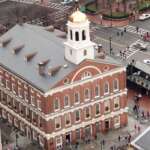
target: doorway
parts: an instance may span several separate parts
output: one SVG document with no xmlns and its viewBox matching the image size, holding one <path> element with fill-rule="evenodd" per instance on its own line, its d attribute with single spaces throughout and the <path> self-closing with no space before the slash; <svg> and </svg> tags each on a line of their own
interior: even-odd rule
<svg viewBox="0 0 150 150">
<path fill-rule="evenodd" d="M 71 142 L 71 133 L 67 133 L 66 136 L 66 142 L 67 144 Z"/>
<path fill-rule="evenodd" d="M 105 129 L 107 129 L 107 131 L 110 127 L 110 122 L 111 121 L 107 120 L 105 122 Z"/>
</svg>

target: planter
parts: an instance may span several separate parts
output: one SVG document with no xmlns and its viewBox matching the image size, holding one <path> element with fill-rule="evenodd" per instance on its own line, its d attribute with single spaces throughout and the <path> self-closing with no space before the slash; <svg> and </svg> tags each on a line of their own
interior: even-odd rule
<svg viewBox="0 0 150 150">
<path fill-rule="evenodd" d="M 112 15 L 112 16 L 109 14 L 103 14 L 103 19 L 110 20 L 124 20 L 128 18 L 129 16 L 129 14 L 119 15 Z"/>
</svg>

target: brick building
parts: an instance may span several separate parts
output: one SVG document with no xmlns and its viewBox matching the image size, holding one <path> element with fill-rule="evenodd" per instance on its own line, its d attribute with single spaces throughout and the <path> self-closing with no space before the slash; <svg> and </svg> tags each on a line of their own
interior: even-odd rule
<svg viewBox="0 0 150 150">
<path fill-rule="evenodd" d="M 66 142 L 74 143 L 78 140 L 94 136 L 99 132 L 105 132 L 109 130 L 121 127 L 127 125 L 127 105 L 126 96 L 127 92 L 126 85 L 126 69 L 114 61 L 109 58 L 103 59 L 99 59 L 100 52 L 95 50 L 95 43 L 90 41 L 89 30 L 89 22 L 86 15 L 77 10 L 69 18 L 67 26 L 68 30 L 67 41 L 64 37 L 64 34 L 50 27 L 46 28 L 27 24 L 21 24 L 14 27 L 2 36 L 0 42 L 0 114 L 2 118 L 7 119 L 9 123 L 20 129 L 28 138 L 39 142 L 40 145 L 46 150 L 50 150 L 61 149 Z"/>
</svg>

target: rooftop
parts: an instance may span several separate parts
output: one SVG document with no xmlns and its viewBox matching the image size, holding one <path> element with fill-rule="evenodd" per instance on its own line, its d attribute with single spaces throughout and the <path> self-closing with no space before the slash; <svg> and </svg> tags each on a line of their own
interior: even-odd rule
<svg viewBox="0 0 150 150">
<path fill-rule="evenodd" d="M 0 46 L 0 65 L 19 76 L 30 83 L 43 92 L 45 92 L 48 90 L 60 80 L 67 74 L 72 71 L 75 67 L 75 65 L 70 63 L 64 59 L 64 44 L 63 46 L 64 39 L 59 37 L 62 33 L 56 30 L 54 31 L 56 32 L 50 32 L 46 31 L 44 27 L 30 25 L 28 24 L 24 24 L 22 25 L 17 25 L 15 26 L 1 37 L 1 42 L 4 44 Z M 39 74 L 38 65 L 38 64 L 43 62 L 49 60 L 46 65 L 45 68 L 45 72 L 49 72 L 47 71 L 51 69 L 53 70 L 59 66 L 61 66 L 54 76 L 51 76 L 47 73 L 43 76 Z M 64 65 L 66 66 L 67 64 L 67 67 L 63 67 Z"/>
</svg>

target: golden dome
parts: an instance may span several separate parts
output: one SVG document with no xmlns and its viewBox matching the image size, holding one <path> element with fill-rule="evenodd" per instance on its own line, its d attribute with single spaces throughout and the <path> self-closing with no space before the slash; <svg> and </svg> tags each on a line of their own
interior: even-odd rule
<svg viewBox="0 0 150 150">
<path fill-rule="evenodd" d="M 86 15 L 80 11 L 78 10 L 77 10 L 69 17 L 69 21 L 74 22 L 72 23 L 77 23 L 86 22 L 88 19 Z"/>
</svg>

